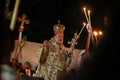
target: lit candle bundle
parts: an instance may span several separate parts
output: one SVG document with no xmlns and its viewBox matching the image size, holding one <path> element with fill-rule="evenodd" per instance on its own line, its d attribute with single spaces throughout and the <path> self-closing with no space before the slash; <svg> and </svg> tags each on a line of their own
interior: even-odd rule
<svg viewBox="0 0 120 80">
<path fill-rule="evenodd" d="M 87 21 L 87 23 L 86 27 L 89 33 L 91 34 L 92 40 L 94 40 L 92 32 L 91 21 L 90 11 L 91 12 L 89 9 L 86 13 L 86 8 L 84 6 L 83 10 Z"/>
<path fill-rule="evenodd" d="M 89 9 L 86 13 L 86 8 L 85 7 L 83 8 L 84 12 L 87 22 L 86 29 L 87 27 L 88 32 L 92 32 L 89 30 L 92 30 L 91 25 L 91 20 L 90 15 L 90 11 Z"/>
</svg>

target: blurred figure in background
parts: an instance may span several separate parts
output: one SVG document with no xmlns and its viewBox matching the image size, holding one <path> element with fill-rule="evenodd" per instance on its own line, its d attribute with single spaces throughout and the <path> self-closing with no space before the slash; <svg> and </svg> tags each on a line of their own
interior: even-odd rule
<svg viewBox="0 0 120 80">
<path fill-rule="evenodd" d="M 4 15 L 5 15 L 5 8 L 6 0 L 0 0 L 0 11 L 1 9 L 0 14 L 0 19 L 1 17 L 0 22 L 0 29 L 1 27 L 0 32 L 1 37 L 0 40 L 0 54 L 1 52 L 0 61 L 0 80 L 24 80 L 18 75 L 20 74 L 17 74 L 15 70 L 12 68 L 11 68 L 9 64 L 10 64 L 10 60 L 11 52 L 13 51 L 14 47 L 14 36 L 12 31 L 10 30 L 9 25 L 9 23 L 8 25 L 6 19 Z"/>
<path fill-rule="evenodd" d="M 10 61 L 10 65 L 15 71 L 19 71 L 18 70 L 19 67 L 17 58 L 13 58 L 11 62 Z"/>
<path fill-rule="evenodd" d="M 35 71 L 31 69 L 31 65 L 30 62 L 26 61 L 24 64 L 23 68 L 25 68 L 23 70 L 19 71 L 20 75 L 33 76 L 33 75 L 35 72 Z"/>
</svg>

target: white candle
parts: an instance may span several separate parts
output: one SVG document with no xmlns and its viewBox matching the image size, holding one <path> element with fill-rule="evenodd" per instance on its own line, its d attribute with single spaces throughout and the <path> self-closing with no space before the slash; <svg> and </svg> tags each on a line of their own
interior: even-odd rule
<svg viewBox="0 0 120 80">
<path fill-rule="evenodd" d="M 88 17 L 86 12 L 86 8 L 84 6 L 83 10 L 84 10 L 85 17 L 86 15 L 87 23 L 88 21 Z"/>
<path fill-rule="evenodd" d="M 91 21 L 90 14 L 90 10 L 88 10 L 88 20 L 89 18 L 88 22 L 89 20 L 89 24 L 91 27 Z"/>
<path fill-rule="evenodd" d="M 86 25 L 86 23 L 83 23 L 83 26 L 78 35 L 80 36 L 80 34 L 81 34 L 83 30 Z"/>
<path fill-rule="evenodd" d="M 93 32 L 95 39 L 97 45 L 98 41 L 97 36 L 98 38 L 98 32 L 96 31 Z"/>
</svg>

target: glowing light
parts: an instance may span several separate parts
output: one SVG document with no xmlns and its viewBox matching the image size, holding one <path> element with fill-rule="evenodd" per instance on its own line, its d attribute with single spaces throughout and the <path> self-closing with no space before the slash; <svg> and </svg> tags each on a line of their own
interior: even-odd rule
<svg viewBox="0 0 120 80">
<path fill-rule="evenodd" d="M 83 26 L 87 25 L 85 24 L 87 23 L 83 22 Z"/>
<path fill-rule="evenodd" d="M 103 34 L 102 31 L 99 31 L 99 35 L 102 35 Z"/>
<path fill-rule="evenodd" d="M 89 21 L 88 18 L 86 11 L 86 8 L 84 6 L 83 10 L 86 17 L 87 23 Z"/>
<path fill-rule="evenodd" d="M 96 46 L 98 44 L 102 37 L 103 33 L 101 30 L 94 30 L 93 33 L 96 43 Z"/>
<path fill-rule="evenodd" d="M 90 12 L 92 11 L 88 10 L 88 14 L 90 14 Z"/>
<path fill-rule="evenodd" d="M 84 6 L 83 10 L 86 11 L 86 8 Z"/>
<path fill-rule="evenodd" d="M 93 32 L 94 36 L 98 36 L 98 32 L 96 31 Z"/>
</svg>

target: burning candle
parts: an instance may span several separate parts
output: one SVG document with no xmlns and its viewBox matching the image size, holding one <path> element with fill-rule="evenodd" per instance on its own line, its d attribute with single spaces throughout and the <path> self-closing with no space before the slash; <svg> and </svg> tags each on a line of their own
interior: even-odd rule
<svg viewBox="0 0 120 80">
<path fill-rule="evenodd" d="M 86 12 L 86 8 L 84 6 L 83 10 L 86 17 L 88 23 L 88 17 Z"/>
<path fill-rule="evenodd" d="M 88 10 L 88 14 L 89 24 L 91 27 L 91 21 L 90 14 L 90 10 Z"/>
</svg>

